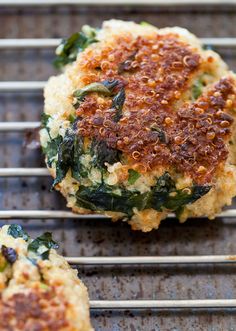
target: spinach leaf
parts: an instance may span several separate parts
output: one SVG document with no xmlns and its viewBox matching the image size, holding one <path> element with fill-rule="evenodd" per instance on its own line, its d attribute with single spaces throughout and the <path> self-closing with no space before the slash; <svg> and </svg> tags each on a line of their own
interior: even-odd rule
<svg viewBox="0 0 236 331">
<path fill-rule="evenodd" d="M 48 259 L 50 251 L 50 249 L 58 249 L 59 245 L 52 239 L 52 234 L 49 232 L 45 232 L 44 234 L 38 237 L 31 242 L 28 246 L 28 251 L 35 253 L 35 254 L 40 256 L 43 260 Z"/>
<path fill-rule="evenodd" d="M 128 183 L 132 185 L 133 184 L 135 183 L 138 178 L 140 178 L 141 175 L 136 171 L 132 169 L 129 169 L 128 171 L 129 175 L 128 179 Z"/>
<path fill-rule="evenodd" d="M 80 106 L 81 102 L 83 102 L 86 95 L 90 93 L 94 92 L 102 94 L 106 96 L 112 96 L 114 88 L 119 84 L 118 80 L 106 80 L 102 82 L 95 82 L 88 85 L 80 89 L 74 91 L 73 95 L 75 99 L 74 100 L 73 105 L 76 109 Z M 114 97 L 112 101 L 112 105 L 111 108 L 115 110 L 116 110 L 116 112 L 114 116 L 114 122 L 118 122 L 122 116 L 122 110 L 125 100 L 125 91 L 124 87 L 121 87 L 119 91 Z"/>
<path fill-rule="evenodd" d="M 85 26 L 82 28 L 82 32 L 77 32 L 72 35 L 67 39 L 63 39 L 59 46 L 57 47 L 56 52 L 57 57 L 54 61 L 54 66 L 59 69 L 61 69 L 67 64 L 72 62 L 76 60 L 78 53 L 82 52 L 83 50 L 91 44 L 98 41 L 96 39 L 97 31 L 89 26 Z"/>
<path fill-rule="evenodd" d="M 103 183 L 98 186 L 92 187 L 79 186 L 80 187 L 76 195 L 77 201 L 77 205 L 81 207 L 90 209 L 94 211 L 99 210 L 107 210 L 121 212 L 125 213 L 131 216 L 133 207 L 142 208 L 145 200 L 143 196 L 139 193 L 133 192 L 126 190 L 122 190 L 121 194 L 114 193 L 111 186 L 109 186 Z"/>
<path fill-rule="evenodd" d="M 157 181 L 155 186 L 152 189 L 152 195 L 151 204 L 150 202 L 151 207 L 157 210 L 161 210 L 162 207 L 165 206 L 166 202 L 167 202 L 169 197 L 169 193 L 174 191 L 175 189 L 175 183 L 168 172 L 166 172 L 161 176 L 159 177 Z"/>
<path fill-rule="evenodd" d="M 58 151 L 58 159 L 56 167 L 56 177 L 53 183 L 53 187 L 62 181 L 63 179 L 66 175 L 72 163 L 73 153 L 74 142 L 75 138 L 75 134 L 71 129 L 67 129 L 67 130 L 63 139 L 59 146 Z"/>
<path fill-rule="evenodd" d="M 208 193 L 211 188 L 210 186 L 201 186 L 195 185 L 190 188 L 180 190 L 176 190 L 175 195 L 169 197 L 165 204 L 165 208 L 166 208 L 172 211 L 175 211 L 184 206 L 190 203 L 192 203 L 196 201 L 200 198 L 207 193 Z"/>
<path fill-rule="evenodd" d="M 48 121 L 51 117 L 51 116 L 45 113 L 42 113 L 41 117 L 41 121 L 42 127 L 45 127 L 46 129 L 48 122 Z"/>
<path fill-rule="evenodd" d="M 75 108 L 79 107 L 81 103 L 82 102 L 83 102 L 86 95 L 90 93 L 95 92 L 108 96 L 109 96 L 112 94 L 114 87 L 118 85 L 119 81 L 118 80 L 106 81 L 108 80 L 101 82 L 95 82 L 88 85 L 83 88 L 74 91 L 73 95 L 75 98 L 75 100 L 73 104 Z"/>
<path fill-rule="evenodd" d="M 119 161 L 120 159 L 120 153 L 118 150 L 111 148 L 107 145 L 106 141 L 93 139 L 93 140 L 91 144 L 90 151 L 92 158 L 92 162 L 95 167 L 103 168 L 106 162 L 110 164 L 114 164 L 114 163 Z"/>
<path fill-rule="evenodd" d="M 67 173 L 70 168 L 73 176 L 72 177 L 78 180 L 82 177 L 86 176 L 87 174 L 84 168 L 79 159 L 83 152 L 83 138 L 78 135 L 73 124 L 72 128 L 67 129 L 64 137 L 59 144 L 56 149 L 56 153 L 58 153 L 58 160 L 56 164 L 56 177 L 53 183 L 52 188 L 63 180 Z"/>
<path fill-rule="evenodd" d="M 139 210 L 143 210 L 146 209 L 151 208 L 151 203 L 152 193 L 153 192 L 149 191 L 144 193 L 135 192 L 131 192 L 131 194 L 127 201 L 130 206 L 127 212 L 128 216 L 132 216 L 133 214 L 133 209 L 134 207 Z"/>
<path fill-rule="evenodd" d="M 62 137 L 59 135 L 56 137 L 52 139 L 50 135 L 50 131 L 48 127 L 47 128 L 48 122 L 48 120 L 52 117 L 44 112 L 41 116 L 41 123 L 42 127 L 46 129 L 48 133 L 50 139 L 47 143 L 47 145 L 46 147 L 42 147 L 43 152 L 47 157 L 47 163 L 50 168 L 52 165 L 53 159 L 57 154 L 58 148 L 60 144 L 62 141 Z"/>
<path fill-rule="evenodd" d="M 88 175 L 86 170 L 82 163 L 80 161 L 80 157 L 83 153 L 83 139 L 81 136 L 75 135 L 74 140 L 73 153 L 72 158 L 71 169 L 72 177 L 79 181 L 82 178 L 87 176 Z"/>
<path fill-rule="evenodd" d="M 112 109 L 115 109 L 116 111 L 116 113 L 113 118 L 114 121 L 117 122 L 121 119 L 122 115 L 122 110 L 125 100 L 125 90 L 123 86 L 113 99 L 112 102 Z"/>
<path fill-rule="evenodd" d="M 20 225 L 15 224 L 11 224 L 8 229 L 7 233 L 14 238 L 21 238 L 25 240 L 26 241 L 30 240 L 29 239 L 29 235 L 24 231 Z"/>
<path fill-rule="evenodd" d="M 153 195 L 151 204 L 153 209 L 160 210 L 164 208 L 173 211 L 175 211 L 189 203 L 193 203 L 207 193 L 208 193 L 212 186 L 204 186 L 194 185 L 190 187 L 178 190 L 176 188 L 175 183 L 172 179 L 168 172 L 166 172 L 158 179 L 156 185 L 153 189 Z"/>
<path fill-rule="evenodd" d="M 119 84 L 119 80 L 112 79 L 114 80 L 105 80 L 101 83 L 111 92 L 113 92 L 114 88 Z"/>
<path fill-rule="evenodd" d="M 115 193 L 114 187 L 107 185 L 103 183 L 99 185 L 90 187 L 80 186 L 80 187 L 76 194 L 77 204 L 78 206 L 95 211 L 98 210 L 107 210 L 125 213 L 127 216 L 131 217 L 133 213 L 133 208 L 137 208 L 138 210 L 142 210 L 152 208 L 158 211 L 162 211 L 164 208 L 172 211 L 178 211 L 182 207 L 189 203 L 193 203 L 204 195 L 210 190 L 211 186 L 199 186 L 195 185 L 192 187 L 187 189 L 177 190 L 174 182 L 168 172 L 167 172 L 158 178 L 156 185 L 149 191 L 144 193 L 136 191 L 130 191 L 121 186 L 120 190 L 121 190 L 120 194 Z"/>
<path fill-rule="evenodd" d="M 57 137 L 48 141 L 47 146 L 42 148 L 43 149 L 43 153 L 47 156 L 47 163 L 49 167 L 51 167 L 53 160 L 53 158 L 57 155 L 58 151 L 58 149 L 63 139 L 62 136 L 58 135 Z"/>
</svg>

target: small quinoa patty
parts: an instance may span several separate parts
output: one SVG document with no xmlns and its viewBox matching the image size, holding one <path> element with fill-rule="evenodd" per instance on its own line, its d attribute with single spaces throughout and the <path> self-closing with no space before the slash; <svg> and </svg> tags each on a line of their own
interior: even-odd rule
<svg viewBox="0 0 236 331">
<path fill-rule="evenodd" d="M 50 233 L 46 233 L 34 240 L 30 239 L 27 233 L 18 225 L 11 225 L 9 226 L 3 226 L 0 230 L 0 331 L 94 331 L 90 324 L 88 295 L 86 288 L 77 276 L 77 272 L 71 269 L 65 259 L 57 254 L 54 248 L 57 248 L 57 244 L 53 241 Z"/>
<path fill-rule="evenodd" d="M 66 197 L 68 206 L 78 213 L 100 213 L 110 216 L 114 220 L 122 219 L 127 220 L 134 230 L 149 231 L 158 227 L 161 221 L 172 211 L 183 222 L 189 217 L 205 216 L 212 219 L 226 205 L 230 205 L 232 199 L 236 194 L 235 120 L 236 112 L 236 102 L 235 97 L 236 85 L 235 76 L 217 54 L 211 50 L 204 49 L 198 39 L 186 30 L 178 27 L 159 29 L 147 24 L 111 20 L 103 23 L 102 29 L 96 30 L 84 25 L 81 33 L 74 34 L 57 48 L 56 64 L 64 68 L 62 74 L 50 78 L 45 88 L 45 107 L 42 119 L 41 142 L 46 158 L 47 165 L 54 179 L 53 187 L 58 190 Z"/>
</svg>

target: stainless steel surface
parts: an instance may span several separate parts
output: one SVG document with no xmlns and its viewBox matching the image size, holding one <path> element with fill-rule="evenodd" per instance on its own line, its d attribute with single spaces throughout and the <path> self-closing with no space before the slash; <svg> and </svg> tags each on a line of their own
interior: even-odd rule
<svg viewBox="0 0 236 331">
<path fill-rule="evenodd" d="M 236 330 L 235 302 L 236 294 L 236 267 L 234 254 L 236 250 L 235 229 L 235 209 L 227 210 L 215 221 L 200 219 L 191 220 L 181 225 L 171 217 L 161 225 L 160 229 L 147 234 L 131 231 L 126 222 L 113 223 L 101 216 L 92 216 L 92 219 L 76 216 L 65 209 L 65 201 L 57 192 L 49 192 L 51 180 L 44 172 L 44 162 L 40 152 L 36 150 L 27 150 L 24 146 L 24 131 L 30 123 L 35 127 L 42 111 L 43 103 L 42 92 L 43 82 L 55 72 L 51 64 L 53 57 L 52 50 L 47 48 L 10 49 L 0 49 L 0 80 L 4 82 L 4 89 L 0 95 L 0 119 L 1 123 L 0 146 L 0 169 L 8 168 L 0 177 L 0 224 L 16 222 L 22 223 L 33 236 L 45 230 L 53 231 L 56 239 L 61 242 L 61 253 L 68 257 L 69 262 L 78 264 L 79 275 L 89 287 L 92 308 L 101 308 L 92 311 L 92 319 L 96 330 L 167 331 L 197 330 L 220 331 Z M 191 7 L 176 8 L 183 1 L 165 1 L 166 8 L 157 6 L 147 7 L 97 6 L 58 6 L 59 2 L 54 1 L 54 6 L 45 6 L 45 2 L 36 1 L 43 7 L 0 7 L 0 19 L 1 23 L 0 38 L 58 39 L 80 29 L 82 25 L 88 23 L 98 27 L 104 19 L 113 17 L 138 21 L 148 21 L 160 27 L 177 25 L 185 27 L 203 38 L 235 38 L 236 7 L 226 5 L 230 2 L 221 2 L 225 6 Z M 232 69 L 236 69 L 236 50 L 227 43 L 218 49 Z M 22 171 L 14 168 L 41 168 L 31 172 L 32 176 L 14 178 Z M 28 122 L 21 125 L 21 131 L 18 122 Z M 167 6 L 174 2 L 176 7 Z M 10 5 L 14 1 L 4 1 Z M 185 309 L 176 310 L 177 306 Z M 21 1 L 21 5 L 27 2 Z"/>
</svg>

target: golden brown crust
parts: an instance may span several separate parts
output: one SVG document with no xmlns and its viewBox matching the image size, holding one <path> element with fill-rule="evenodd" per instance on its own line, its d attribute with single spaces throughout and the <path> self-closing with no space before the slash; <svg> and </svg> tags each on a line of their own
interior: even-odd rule
<svg viewBox="0 0 236 331">
<path fill-rule="evenodd" d="M 188 89 L 194 73 L 198 71 L 201 65 L 201 57 L 186 44 L 179 40 L 177 35 L 173 34 L 157 35 L 146 37 L 137 37 L 134 41 L 129 35 L 117 37 L 115 49 L 109 46 L 102 48 L 101 56 L 94 57 L 92 48 L 85 52 L 80 61 L 80 66 L 89 73 L 82 77 L 83 84 L 99 81 L 118 79 L 120 83 L 117 89 L 124 85 L 126 96 L 122 117 L 117 124 L 113 119 L 115 110 L 111 108 L 111 99 L 99 97 L 91 94 L 87 96 L 84 101 L 77 110 L 77 114 L 82 118 L 79 124 L 79 131 L 81 135 L 106 141 L 108 146 L 122 151 L 132 166 L 137 167 L 140 172 L 146 172 L 158 166 L 163 166 L 167 169 L 173 168 L 182 173 L 190 175 L 196 183 L 209 183 L 220 165 L 227 159 L 228 153 L 225 142 L 229 135 L 233 119 L 227 114 L 230 95 L 235 93 L 234 87 L 235 83 L 231 78 L 223 79 L 194 103 L 189 103 L 176 107 L 176 103 Z M 160 130 L 164 138 L 160 138 Z"/>
<path fill-rule="evenodd" d="M 228 157 L 228 150 L 226 144 L 226 139 L 231 135 L 231 127 L 234 121 L 232 116 L 227 113 L 232 104 L 232 100 L 228 98 L 235 93 L 234 86 L 235 82 L 230 78 L 221 79 L 221 80 L 204 95 L 198 99 L 195 103 L 187 105 L 178 111 L 175 121 L 174 129 L 171 133 L 171 138 L 173 143 L 170 147 L 172 164 L 176 167 L 178 171 L 186 173 L 190 175 L 199 183 L 209 183 L 217 170 Z"/>
<path fill-rule="evenodd" d="M 3 331 L 53 331 L 68 330 L 73 331 L 73 328 L 67 328 L 69 325 L 65 314 L 67 307 L 66 301 L 61 297 L 56 296 L 55 291 L 51 290 L 45 291 L 35 290 L 28 293 L 17 293 L 13 295 L 7 300 L 0 299 L 0 330 Z"/>
</svg>

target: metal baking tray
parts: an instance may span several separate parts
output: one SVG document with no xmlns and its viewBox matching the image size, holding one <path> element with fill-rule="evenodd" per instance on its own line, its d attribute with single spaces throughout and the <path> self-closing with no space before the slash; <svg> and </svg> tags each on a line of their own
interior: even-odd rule
<svg viewBox="0 0 236 331">
<path fill-rule="evenodd" d="M 65 202 L 58 192 L 48 192 L 52 181 L 48 175 L 40 150 L 27 149 L 24 145 L 26 132 L 37 126 L 43 109 L 43 100 L 42 89 L 47 78 L 55 72 L 52 65 L 55 47 L 61 37 L 65 37 L 80 29 L 84 23 L 99 27 L 103 20 L 113 18 L 137 21 L 147 21 L 159 27 L 175 25 L 185 27 L 203 39 L 204 43 L 210 45 L 218 51 L 233 70 L 236 70 L 236 2 L 232 0 L 225 1 L 203 0 L 194 1 L 176 0 L 119 1 L 73 0 L 0 0 L 0 201 L 0 225 L 7 223 L 21 223 L 33 236 L 49 229 L 60 243 L 60 251 L 79 271 L 79 275 L 88 287 L 91 301 L 91 312 L 92 322 L 96 330 L 111 331 L 170 331 L 196 330 L 221 331 L 236 330 L 236 215 L 236 204 L 223 212 L 214 222 L 203 219 L 192 219 L 181 225 L 170 215 L 169 219 L 163 222 L 159 230 L 149 233 L 133 232 L 125 222 L 113 223 L 101 216 L 81 216 L 72 214 L 65 206 Z"/>
</svg>

